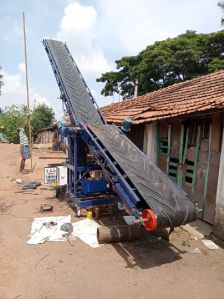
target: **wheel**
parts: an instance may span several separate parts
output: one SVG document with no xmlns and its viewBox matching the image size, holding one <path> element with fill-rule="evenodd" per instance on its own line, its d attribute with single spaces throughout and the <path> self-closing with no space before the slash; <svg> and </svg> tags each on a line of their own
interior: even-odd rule
<svg viewBox="0 0 224 299">
<path fill-rule="evenodd" d="M 146 230 L 150 232 L 156 229 L 157 227 L 157 217 L 154 212 L 150 209 L 144 209 L 142 212 L 142 217 L 143 225 Z"/>
</svg>

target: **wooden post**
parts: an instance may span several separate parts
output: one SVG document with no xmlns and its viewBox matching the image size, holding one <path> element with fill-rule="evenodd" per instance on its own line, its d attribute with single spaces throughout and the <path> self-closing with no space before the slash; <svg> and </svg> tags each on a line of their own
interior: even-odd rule
<svg viewBox="0 0 224 299">
<path fill-rule="evenodd" d="M 220 161 L 219 172 L 217 189 L 216 198 L 216 212 L 215 216 L 214 231 L 213 229 L 214 234 L 223 240 L 224 240 L 224 220 L 223 222 L 224 216 L 224 124 L 223 122 L 222 131 L 222 146 L 220 156 Z"/>
<path fill-rule="evenodd" d="M 211 140 L 212 128 L 212 124 L 210 124 L 209 129 L 209 137 L 208 154 L 207 167 L 206 171 L 205 182 L 204 190 L 202 200 L 202 217 L 203 219 L 204 215 L 206 204 L 206 198 L 208 186 L 208 182 L 209 170 L 211 154 Z"/>
<path fill-rule="evenodd" d="M 195 190 L 195 186 L 197 174 L 197 169 L 199 154 L 200 147 L 201 135 L 201 126 L 199 125 L 197 129 L 197 137 L 195 149 L 194 160 L 193 179 L 192 177 L 192 192 L 196 191 Z"/>
<path fill-rule="evenodd" d="M 28 113 L 30 114 L 29 96 L 29 92 L 28 75 L 28 71 L 27 54 L 26 37 L 25 19 L 25 14 L 23 11 L 23 27 L 24 43 L 24 47 L 25 65 L 26 83 L 26 87 L 27 103 Z M 30 153 L 31 155 L 31 172 L 32 170 L 32 138 L 31 123 L 30 116 L 28 120 L 29 136 Z"/>
<path fill-rule="evenodd" d="M 156 132 L 157 137 L 156 135 L 157 140 L 157 144 L 156 149 L 157 149 L 156 154 L 156 165 L 159 166 L 160 160 L 160 124 L 158 120 L 157 123 L 157 134 Z"/>
<path fill-rule="evenodd" d="M 167 156 L 167 167 L 166 172 L 168 176 L 169 174 L 169 167 L 171 152 L 171 139 L 172 135 L 170 134 L 172 134 L 171 129 L 172 131 L 172 126 L 170 122 L 168 125 L 168 141 Z"/>
<path fill-rule="evenodd" d="M 184 125 L 182 122 L 181 127 L 180 141 L 179 154 L 179 160 L 177 172 L 177 184 L 180 188 L 181 185 L 182 179 L 182 165 L 183 155 L 184 139 Z"/>
<path fill-rule="evenodd" d="M 186 131 L 186 135 L 184 143 L 184 147 L 182 160 L 181 165 L 182 163 L 180 171 L 179 186 L 182 187 L 183 179 L 185 178 L 184 173 L 184 167 L 186 159 L 188 146 L 189 132 L 189 126 Z"/>
</svg>

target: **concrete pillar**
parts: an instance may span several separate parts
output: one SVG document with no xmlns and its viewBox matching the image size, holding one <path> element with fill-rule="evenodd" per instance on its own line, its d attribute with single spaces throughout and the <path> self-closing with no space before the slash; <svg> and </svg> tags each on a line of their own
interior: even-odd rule
<svg viewBox="0 0 224 299">
<path fill-rule="evenodd" d="M 217 189 L 216 198 L 216 210 L 214 226 L 213 231 L 215 235 L 224 240 L 224 127 L 223 125 L 222 138 L 222 145 L 220 159 L 219 173 Z"/>
<path fill-rule="evenodd" d="M 144 134 L 144 138 L 143 151 L 146 155 L 152 162 L 156 163 L 156 159 L 157 143 L 157 124 L 155 121 L 154 123 L 146 124 L 145 127 Z"/>
</svg>

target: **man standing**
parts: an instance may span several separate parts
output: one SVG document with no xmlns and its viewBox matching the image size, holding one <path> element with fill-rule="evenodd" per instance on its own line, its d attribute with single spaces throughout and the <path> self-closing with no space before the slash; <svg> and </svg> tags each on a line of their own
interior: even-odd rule
<svg viewBox="0 0 224 299">
<path fill-rule="evenodd" d="M 26 134 L 24 129 L 26 128 L 28 121 L 29 120 L 27 120 L 23 128 L 18 128 L 17 131 L 19 133 L 20 145 L 21 160 L 20 165 L 20 171 L 21 173 L 25 173 L 24 171 L 25 165 L 25 161 L 30 158 L 30 153 L 28 143 L 28 138 Z"/>
</svg>

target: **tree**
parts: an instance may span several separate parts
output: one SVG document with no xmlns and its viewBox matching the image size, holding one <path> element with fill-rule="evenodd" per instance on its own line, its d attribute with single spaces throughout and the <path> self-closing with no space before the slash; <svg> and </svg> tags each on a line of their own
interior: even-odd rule
<svg viewBox="0 0 224 299">
<path fill-rule="evenodd" d="M 4 135 L 7 140 L 11 143 L 18 143 L 19 141 L 19 136 L 17 132 L 17 128 L 22 127 L 24 125 L 27 112 L 27 108 L 23 105 L 19 107 L 15 105 L 13 105 L 9 107 L 6 107 L 3 111 L 0 116 L 0 125 L 1 131 Z"/>
<path fill-rule="evenodd" d="M 224 10 L 224 1 L 220 1 L 219 0 L 218 5 L 222 10 L 223 12 Z M 224 18 L 221 19 L 221 24 L 224 25 Z"/>
<path fill-rule="evenodd" d="M 32 113 L 31 122 L 33 132 L 37 132 L 45 128 L 49 127 L 53 123 L 55 114 L 54 113 L 53 109 L 49 107 L 46 104 L 42 103 L 44 104 L 40 104 L 35 108 L 34 109 Z"/>
<path fill-rule="evenodd" d="M 106 82 L 105 86 L 101 92 L 103 95 L 107 96 L 111 96 L 115 92 L 122 95 L 123 97 L 128 98 L 132 96 L 134 92 L 134 86 L 136 78 L 134 70 L 134 68 L 138 63 L 139 57 L 135 56 L 132 56 L 128 57 L 124 57 L 119 60 L 115 61 L 117 65 L 117 69 L 121 70 L 118 72 L 108 72 L 102 75 L 102 77 L 97 79 L 97 82 L 101 82 L 105 83 Z"/>
<path fill-rule="evenodd" d="M 101 92 L 104 96 L 111 95 L 120 88 L 119 92 L 124 98 L 129 98 L 133 96 L 134 86 L 134 82 L 137 78 L 139 82 L 139 95 L 182 81 L 187 80 L 219 70 L 224 69 L 224 31 L 208 34 L 198 34 L 194 31 L 187 31 L 186 33 L 173 38 L 169 38 L 163 41 L 156 42 L 142 51 L 136 56 L 124 57 L 116 61 L 118 71 L 105 73 L 96 81 L 106 83 Z"/>
</svg>

